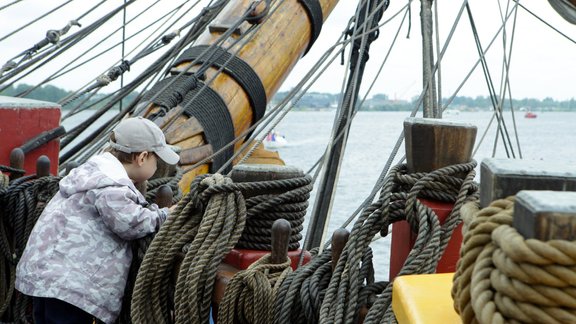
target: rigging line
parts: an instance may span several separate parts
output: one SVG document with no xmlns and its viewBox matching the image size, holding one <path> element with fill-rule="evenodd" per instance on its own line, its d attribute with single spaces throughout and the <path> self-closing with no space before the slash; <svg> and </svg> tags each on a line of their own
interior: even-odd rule
<svg viewBox="0 0 576 324">
<path fill-rule="evenodd" d="M 267 114 L 267 116 L 250 127 L 232 141 L 219 150 L 208 157 L 189 168 L 184 170 L 184 173 L 188 172 L 202 164 L 206 163 L 213 157 L 223 152 L 232 145 L 236 143 L 262 123 L 272 114 Z M 299 91 L 310 76 L 320 68 L 317 62 L 316 64 L 299 83 L 296 87 L 292 89 L 286 97 L 273 111 L 277 109 L 283 109 L 290 99 L 294 98 L 294 94 Z M 257 131 L 252 138 L 247 139 L 243 145 L 238 150 L 228 162 L 227 160 L 226 167 L 240 154 L 243 153 L 261 131 Z M 347 44 L 353 41 L 354 39 L 345 40 L 345 33 L 342 33 L 339 39 L 340 42 L 335 44 L 327 50 L 319 60 L 320 63 L 327 58 L 330 52 L 334 50 L 339 44 Z M 343 48 L 329 61 L 331 62 L 345 49 Z M 251 147 L 250 152 L 254 151 L 258 143 L 256 143 Z M 271 122 L 267 120 L 262 129 L 266 127 Z M 296 100 L 288 110 L 292 109 L 297 101 Z M 299 100 L 304 93 L 302 91 L 297 100 Z M 314 78 L 313 82 L 315 82 L 319 76 Z M 329 66 L 327 66 L 320 72 L 322 72 Z M 305 91 L 312 85 L 310 84 Z M 343 43 L 341 40 L 344 38 Z"/>
<path fill-rule="evenodd" d="M 154 25 L 160 21 L 166 19 L 159 27 L 130 51 L 129 55 L 143 44 L 171 18 L 165 18 L 171 14 L 173 15 L 184 5 L 181 5 L 168 12 L 158 19 L 149 24 L 132 35 L 127 39 L 131 39 Z M 64 98 L 60 99 L 59 103 L 64 106 L 75 100 L 77 96 L 81 95 L 83 88 L 85 93 L 86 92 L 92 91 L 95 86 L 90 84 L 103 77 L 101 74 L 86 83 L 78 89 Z M 119 46 L 123 42 L 119 42 L 113 45 L 71 68 L 57 75 L 55 74 L 61 71 L 68 66 L 65 66 L 51 76 L 55 79 L 97 58 L 103 54 Z M 123 28 L 121 26 L 110 33 L 83 53 L 77 57 L 76 61 L 109 39 L 115 34 Z M 159 0 L 150 5 L 127 22 L 129 24 L 135 21 L 159 2 Z M 117 61 L 105 71 L 108 71 L 121 61 Z M 108 84 L 100 83 L 97 86 L 101 87 Z M 109 79 L 113 82 L 112 78 Z"/>
<path fill-rule="evenodd" d="M 386 175 L 392 163 L 393 158 L 388 160 L 383 169 L 383 171 L 376 181 L 370 194 L 352 215 L 352 217 L 347 220 L 342 227 L 346 227 L 356 216 L 359 211 L 363 210 L 366 206 L 370 204 L 374 197 L 380 189 L 386 177 Z M 391 45 L 376 75 L 365 96 L 362 101 L 366 100 L 368 95 L 379 76 L 391 52 L 403 26 L 408 14 L 408 8 L 404 7 L 405 9 L 405 13 Z M 402 142 L 401 137 L 397 143 L 398 147 Z M 398 154 L 394 151 L 394 157 Z"/>
<path fill-rule="evenodd" d="M 108 76 L 117 65 L 125 61 L 121 60 L 114 63 L 103 73 L 84 84 L 82 87 L 59 101 L 63 105 L 68 104 L 74 96 L 82 95 L 82 92 L 86 93 L 91 91 L 95 88 L 100 88 L 108 85 L 98 82 L 93 84 L 104 75 Z M 128 40 L 134 37 L 155 25 L 160 21 L 165 20 L 158 27 L 128 53 L 129 56 L 145 43 L 159 30 L 172 19 L 177 12 L 182 8 L 183 4 L 168 12 L 164 15 L 145 27 L 130 36 Z M 120 45 L 121 41 L 107 48 L 81 63 L 57 75 L 53 75 L 52 80 L 65 74 L 95 59 Z M 152 47 L 150 45 L 135 56 L 137 57 L 127 62 L 130 67 L 140 59 L 163 47 L 157 47 L 151 50 L 147 50 Z M 90 48 L 85 54 L 101 44 L 115 33 L 120 30 L 120 28 Z M 175 24 L 175 21 L 163 30 L 165 32 Z M 130 21 L 131 22 L 138 18 L 138 17 L 145 12 L 142 12 Z M 149 51 L 144 55 L 141 54 L 146 51 Z M 110 81 L 114 81 L 115 79 L 110 78 Z M 151 9 L 150 5 L 146 10 Z M 83 54 L 77 58 L 79 58 L 85 55 Z M 125 75 L 121 72 L 121 76 Z M 58 72 L 62 71 L 61 68 Z"/>
<path fill-rule="evenodd" d="M 148 100 L 150 102 L 154 100 L 164 91 L 174 84 L 179 78 L 183 76 L 193 68 L 194 64 L 198 62 L 199 58 L 206 54 L 210 50 L 222 42 L 233 33 L 237 26 L 232 29 L 227 31 L 221 35 L 219 37 L 213 44 L 204 50 L 198 58 L 194 60 L 184 69 L 177 74 L 174 79 L 169 82 Z M 213 6 L 207 10 L 203 10 L 199 15 L 199 17 L 203 17 L 206 13 L 210 13 L 215 15 L 223 8 Z M 203 31 L 205 24 L 210 23 L 205 21 L 197 20 L 203 23 L 198 30 L 194 29 L 190 29 L 189 33 L 193 32 L 193 38 L 195 39 L 199 33 Z M 187 45 L 189 39 L 184 39 L 179 42 L 184 43 L 185 41 Z M 241 37 L 232 44 L 238 43 L 237 42 L 244 37 Z M 215 9 L 219 10 L 214 13 L 211 12 Z M 172 123 L 168 123 L 168 124 L 165 128 L 169 127 Z M 224 3 L 221 1 L 217 3 L 219 5 Z M 180 116 L 182 114 L 178 114 L 176 117 Z M 193 39 L 189 40 L 193 42 Z M 180 51 L 181 49 L 177 50 Z"/>
<path fill-rule="evenodd" d="M 326 235 L 331 216 L 332 202 L 337 190 L 336 185 L 350 130 L 350 126 L 353 120 L 352 115 L 359 109 L 356 105 L 361 79 L 364 73 L 368 57 L 368 53 L 371 43 L 380 35 L 378 30 L 372 33 L 363 35 L 359 42 L 355 40 L 351 49 L 348 64 L 352 73 L 347 80 L 341 103 L 341 118 L 334 125 L 332 139 L 334 152 L 330 144 L 327 154 L 328 159 L 324 159 L 323 169 L 324 173 L 318 193 L 316 197 L 310 221 L 311 226 L 308 230 L 307 237 L 312 237 L 305 246 L 312 247 L 319 246 L 322 250 L 322 241 Z M 358 26 L 358 22 L 365 22 L 365 26 L 376 26 L 390 3 L 386 1 L 375 2 L 367 1 L 358 6 L 354 26 L 353 36 L 369 27 Z M 336 141 L 336 137 L 338 133 L 342 133 L 342 137 Z M 364 11 L 364 17 L 361 17 L 362 11 Z"/>
<path fill-rule="evenodd" d="M 198 75 L 202 75 L 212 66 L 212 62 L 220 57 L 224 52 L 217 54 L 215 49 L 232 35 L 235 30 L 241 25 L 255 8 L 256 2 L 253 2 L 238 19 L 233 26 L 227 30 L 215 42 L 211 44 L 194 60 L 170 82 L 161 89 L 150 101 L 152 100 L 176 81 L 180 77 L 193 68 L 196 63 L 208 53 L 209 55 L 193 74 Z M 262 24 L 279 8 L 279 4 L 270 10 L 264 21 L 259 24 L 250 26 L 248 30 L 237 38 L 228 47 L 223 48 L 226 52 L 235 45 L 240 43 L 241 39 L 245 41 L 235 52 L 231 53 L 230 57 L 218 68 L 216 73 L 207 81 L 203 84 L 199 91 L 189 100 L 183 108 L 164 128 L 167 129 L 185 112 L 187 108 L 191 106 L 196 98 L 212 83 L 215 78 L 219 76 L 229 63 L 243 47 L 250 40 L 255 36 L 255 31 L 259 29 Z"/>
<path fill-rule="evenodd" d="M 358 4 L 355 14 L 349 21 L 354 22 L 353 32 L 351 38 L 355 41 L 350 43 L 353 49 L 353 44 L 358 38 L 362 37 L 361 42 L 364 42 L 364 36 L 369 34 L 366 29 L 367 29 L 366 25 L 373 19 L 373 15 L 375 15 L 387 1 L 382 1 L 373 11 L 368 14 L 369 10 L 366 10 L 365 15 L 369 15 L 367 19 L 364 19 L 360 27 L 358 28 L 357 22 L 363 6 L 366 6 L 368 0 L 365 0 Z M 331 138 L 326 147 L 331 147 L 335 144 L 331 144 L 334 140 L 335 134 L 338 130 L 335 126 L 341 124 L 344 116 L 341 112 L 345 96 L 340 96 L 339 102 L 334 119 Z M 350 64 L 354 50 L 351 50 L 348 55 L 347 65 L 345 69 L 340 92 L 341 94 L 345 92 L 346 85 L 349 73 L 350 73 Z M 361 28 L 365 28 L 362 33 L 358 36 L 358 29 Z M 349 26 L 347 30 L 343 32 L 347 35 L 349 32 Z M 349 110 L 349 114 L 350 114 L 355 107 Z M 354 74 L 357 74 L 358 69 L 355 69 Z M 376 28 L 371 31 L 374 31 L 378 28 Z M 356 98 L 352 98 L 353 101 Z"/>
<path fill-rule="evenodd" d="M 514 13 L 514 17 L 512 25 L 512 29 L 509 48 L 507 57 L 506 54 L 506 41 L 502 42 L 504 46 L 503 57 L 505 65 L 505 75 L 503 70 L 505 77 L 503 81 L 501 79 L 501 84 L 504 83 L 504 90 L 501 94 L 500 101 L 501 103 L 505 102 L 506 91 L 508 91 L 508 99 L 511 113 L 511 117 L 518 151 L 519 158 L 522 159 L 522 154 L 514 110 L 511 87 L 509 76 L 512 53 L 514 42 L 517 23 L 517 18 L 518 12 L 517 9 Z M 511 11 L 510 7 L 511 1 L 507 0 L 507 5 L 506 12 Z M 500 11 L 501 20 L 504 21 L 504 16 L 502 15 L 502 11 Z"/>
<path fill-rule="evenodd" d="M 370 195 L 365 200 L 351 215 L 344 223 L 343 227 L 347 226 L 358 214 L 363 209 L 370 204 L 376 194 L 380 189 L 390 167 L 399 150 L 404 138 L 403 130 L 399 136 L 386 164 L 381 173 Z M 465 0 L 462 5 L 449 33 L 447 40 L 439 56 L 438 60 L 441 60 L 454 33 L 465 7 L 467 0 Z M 430 83 L 427 83 L 424 88 L 411 113 L 411 117 L 415 116 L 424 98 L 424 95 Z M 433 72 L 434 74 L 437 65 L 434 68 Z M 468 76 L 469 77 L 472 72 L 470 72 Z M 326 246 L 329 246 L 329 241 Z M 463 87 L 461 83 L 460 88 Z M 451 100 L 456 96 L 454 95 Z M 404 161 L 404 158 L 400 159 Z"/>
<path fill-rule="evenodd" d="M 481 61 L 481 58 L 478 58 L 475 63 L 472 67 L 449 99 L 444 107 L 444 110 L 449 106 L 462 88 L 465 83 L 466 83 Z M 501 24 L 499 31 L 498 29 L 486 48 L 481 55 L 485 55 L 494 43 L 503 27 Z M 506 17 L 506 21 L 510 18 L 511 14 L 511 13 Z M 467 0 L 465 0 L 464 3 L 465 5 L 467 2 Z M 464 9 L 464 6 L 461 8 Z"/>
<path fill-rule="evenodd" d="M 114 116 L 109 120 L 103 124 L 105 126 L 96 130 L 93 134 L 99 134 L 94 140 L 100 148 L 107 142 L 106 136 L 108 136 L 108 132 L 113 125 L 129 113 L 130 113 L 130 109 L 128 109 L 123 112 L 120 112 Z M 76 156 L 80 155 L 84 155 L 84 160 L 88 157 L 87 152 L 89 147 L 85 146 L 75 154 L 71 156 L 68 160 Z M 144 89 L 148 89 L 154 81 L 154 78 L 160 78 L 162 69 L 158 69 L 155 73 L 156 75 L 150 79 Z M 131 106 L 132 106 L 138 101 L 145 90 L 144 90 L 132 101 Z M 118 92 L 122 89 L 120 89 L 115 92 Z"/>
<path fill-rule="evenodd" d="M 51 14 L 68 4 L 74 0 L 68 0 L 68 1 L 51 10 L 37 18 L 22 26 L 10 33 L 0 38 L 0 42 L 10 37 L 16 33 L 31 25 L 40 20 Z"/>
<path fill-rule="evenodd" d="M 576 44 L 576 40 L 573 39 L 550 24 L 544 20 L 524 6 L 525 5 L 520 4 L 519 0 L 512 0 L 519 6 L 530 14 L 541 22 L 548 26 L 548 27 L 552 29 L 573 43 Z"/>
<path fill-rule="evenodd" d="M 300 99 L 310 86 L 316 82 L 326 68 L 344 51 L 345 47 L 343 46 L 333 57 L 329 62 L 311 82 L 304 91 L 301 91 L 304 83 L 309 80 L 313 73 L 319 70 L 320 63 L 326 62 L 326 59 L 330 52 L 334 50 L 338 44 L 338 43 L 325 52 L 325 54 L 321 57 L 313 68 L 305 75 L 297 86 L 290 91 L 290 92 L 276 108 L 283 108 L 289 100 L 294 99 L 296 92 L 300 91 L 296 96 L 297 98 L 291 102 L 293 103 L 288 110 L 291 110 Z M 401 9 L 395 14 L 380 25 L 368 30 L 362 34 L 367 34 L 375 30 L 389 22 L 397 16 L 406 6 L 402 9 Z M 323 160 L 326 153 L 326 149 L 325 151 L 310 170 L 305 174 L 308 174 Z M 236 156 L 243 152 L 247 144 L 250 144 L 251 140 L 249 139 L 239 150 Z M 315 183 L 319 172 L 322 169 L 318 167 L 311 183 Z M 245 156 L 250 156 L 251 152 L 257 147 L 258 143 L 252 146 L 250 152 Z M 345 34 L 343 32 L 338 42 L 344 38 Z M 262 126 L 262 130 L 267 126 L 269 122 L 267 122 Z M 276 124 L 285 117 L 283 115 Z M 342 133 L 339 133 L 337 138 L 341 137 Z M 330 144 L 326 144 L 328 149 Z M 257 131 L 255 135 L 260 134 Z M 353 41 L 353 38 L 348 41 Z M 346 42 L 341 44 L 348 44 Z M 236 158 L 233 156 L 232 160 Z"/>
<path fill-rule="evenodd" d="M 40 86 L 51 81 L 55 80 L 64 75 L 92 61 L 102 55 L 108 52 L 118 46 L 122 42 L 119 42 L 105 49 L 89 58 L 66 70 L 64 70 L 68 65 L 63 66 L 63 67 L 56 71 L 50 76 L 26 91 L 16 96 L 25 96 Z M 116 32 L 114 32 L 106 37 L 95 44 L 70 62 L 75 62 L 79 59 L 110 38 Z M 129 40 L 138 35 L 152 26 L 170 14 L 170 12 L 164 16 L 160 18 L 155 22 L 141 29 L 137 32 L 130 36 L 127 40 Z M 81 89 L 86 88 L 89 84 L 97 79 L 96 77 L 78 89 L 59 101 L 62 102 L 78 93 Z M 152 36 L 150 35 L 142 42 L 136 46 L 136 48 L 140 46 L 147 40 Z M 134 49 L 127 54 L 131 54 L 136 49 Z"/>
<path fill-rule="evenodd" d="M 75 128 L 86 128 L 95 120 L 111 108 L 113 104 L 122 98 L 124 94 L 128 93 L 134 90 L 154 73 L 160 73 L 167 61 L 186 46 L 191 40 L 199 35 L 200 31 L 192 27 L 185 36 L 176 43 L 170 50 L 165 53 L 143 72 L 138 76 L 129 84 L 119 94 L 114 96 L 110 103 L 98 110 L 95 114 L 79 125 Z M 74 147 L 71 151 L 77 150 L 81 145 L 89 142 L 95 135 L 93 134 Z M 72 155 L 76 153 L 73 151 L 72 153 L 61 156 L 60 161 L 65 161 Z M 201 31 L 203 31 L 205 26 L 209 21 L 202 21 Z M 136 105 L 136 101 L 140 99 L 142 95 L 139 95 L 133 102 L 132 107 Z M 125 109 L 126 112 L 131 112 L 131 109 Z M 215 8 L 219 11 L 222 8 Z M 210 13 L 213 14 L 212 10 Z"/>
<path fill-rule="evenodd" d="M 437 64 L 438 68 L 437 69 L 437 96 L 438 102 L 436 108 L 437 115 L 440 119 L 442 116 L 442 89 L 441 66 L 441 61 L 442 60 L 438 59 Z M 434 16 L 436 36 L 436 56 L 439 57 L 440 46 L 440 42 L 439 38 L 440 30 L 438 14 L 438 1 L 434 1 Z"/>
<path fill-rule="evenodd" d="M 0 84 L 1 84 L 18 74 L 25 69 L 36 63 L 42 59 L 55 52 L 50 58 L 50 60 L 56 57 L 80 41 L 96 29 L 102 24 L 110 19 L 124 7 L 124 4 L 91 24 L 87 27 L 79 31 L 60 42 L 60 47 L 53 46 L 35 57 L 23 65 L 13 70 L 7 75 L 0 78 Z M 4 90 L 13 83 L 23 78 L 22 76 L 1 89 L 0 91 Z M 35 70 L 47 63 L 45 60 L 32 70 Z M 28 71 L 24 76 L 29 74 L 33 71 Z M 136 0 L 130 0 L 129 5 Z"/>
<path fill-rule="evenodd" d="M 23 0 L 16 0 L 12 2 L 5 5 L 1 7 L 0 6 L 0 11 L 9 7 L 12 5 L 22 1 Z"/>
<path fill-rule="evenodd" d="M 121 57 L 121 61 L 125 61 L 125 52 L 126 32 L 126 6 L 123 11 L 123 15 L 122 36 L 122 40 Z M 120 88 L 122 88 L 124 84 L 124 73 L 122 73 L 120 77 L 121 77 L 120 84 Z M 121 111 L 122 109 L 122 99 L 120 102 L 119 110 Z M 126 0 L 124 0 L 124 3 L 126 3 Z"/>
<path fill-rule="evenodd" d="M 469 4 L 467 4 L 467 10 L 475 41 L 477 46 L 477 49 L 481 57 L 482 66 L 487 84 L 490 96 L 494 110 L 497 115 L 498 124 L 498 128 L 499 132 L 502 137 L 502 141 L 507 155 L 509 158 L 511 153 L 513 158 L 515 155 L 510 139 L 504 118 L 503 117 L 502 109 L 501 104 L 497 102 L 495 90 L 488 66 L 485 57 L 482 53 L 483 53 L 482 48 L 472 14 Z M 494 151 L 496 148 L 494 146 Z"/>
<path fill-rule="evenodd" d="M 69 28 L 73 25 L 77 25 L 80 26 L 79 21 L 90 13 L 96 9 L 106 1 L 102 0 L 102 1 L 91 8 L 75 19 L 70 21 L 67 26 L 62 29 L 63 30 L 58 31 L 60 37 L 67 33 Z M 20 61 L 16 66 L 17 66 L 24 61 L 28 59 L 35 53 L 42 49 L 46 45 L 41 45 L 41 43 L 38 43 L 31 48 L 19 54 L 10 60 L 14 60 L 18 57 L 23 56 Z"/>
<path fill-rule="evenodd" d="M 362 106 L 366 100 L 372 89 L 378 79 L 383 68 L 385 63 L 388 61 L 388 57 L 390 56 L 391 50 L 396 42 L 402 26 L 408 14 L 408 5 L 404 5 L 404 6 L 384 22 L 375 28 L 380 28 L 391 21 L 395 18 L 404 10 L 404 16 L 396 33 L 388 51 L 381 65 L 366 92 L 359 105 Z M 325 154 L 326 156 L 326 151 L 325 151 L 305 174 L 310 174 L 324 159 Z M 316 170 L 316 174 L 312 178 L 312 183 L 314 183 L 320 170 L 320 168 Z M 290 99 L 294 98 L 289 95 L 288 94 L 284 100 Z M 303 93 L 297 99 L 296 103 L 307 90 L 306 88 Z M 312 85 L 316 80 L 321 74 L 313 80 Z M 339 51 L 336 55 L 340 55 Z M 319 73 L 322 73 L 327 67 L 326 68 Z M 267 125 L 263 125 L 264 128 Z M 294 107 L 292 106 L 290 110 Z M 275 125 L 271 128 L 273 129 Z M 302 78 L 305 79 L 306 77 Z"/>
</svg>

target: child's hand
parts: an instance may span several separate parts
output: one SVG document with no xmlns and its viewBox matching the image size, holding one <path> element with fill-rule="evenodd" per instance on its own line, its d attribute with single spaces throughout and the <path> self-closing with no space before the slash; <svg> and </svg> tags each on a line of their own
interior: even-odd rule
<svg viewBox="0 0 576 324">
<path fill-rule="evenodd" d="M 176 205 L 171 205 L 173 206 L 169 207 L 169 213 L 172 214 L 175 210 L 177 206 L 177 204 L 174 204 Z"/>
</svg>

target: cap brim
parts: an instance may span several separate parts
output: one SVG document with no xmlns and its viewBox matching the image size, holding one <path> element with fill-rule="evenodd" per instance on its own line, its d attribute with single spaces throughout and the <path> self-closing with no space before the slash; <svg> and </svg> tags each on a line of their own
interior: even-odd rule
<svg viewBox="0 0 576 324">
<path fill-rule="evenodd" d="M 174 165 L 178 163 L 180 159 L 180 156 L 169 147 L 167 146 L 163 146 L 163 147 L 156 151 L 155 150 L 156 155 L 166 163 L 170 165 Z"/>
</svg>

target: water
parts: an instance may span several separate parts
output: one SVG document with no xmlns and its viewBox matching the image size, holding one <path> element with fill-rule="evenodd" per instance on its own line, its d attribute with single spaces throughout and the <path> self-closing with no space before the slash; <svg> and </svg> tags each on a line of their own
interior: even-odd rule
<svg viewBox="0 0 576 324">
<path fill-rule="evenodd" d="M 329 234 L 340 226 L 357 208 L 370 193 L 390 155 L 403 126 L 403 120 L 408 116 L 408 112 L 360 112 L 353 121 L 336 191 L 329 228 Z M 526 119 L 523 112 L 515 115 L 517 131 L 514 130 L 510 112 L 504 117 L 511 136 L 517 133 L 523 158 L 553 161 L 565 161 L 573 164 L 576 159 L 576 133 L 573 128 L 576 123 L 576 112 L 541 112 L 536 119 Z M 297 166 L 306 171 L 314 164 L 324 151 L 325 145 L 330 135 L 334 112 L 293 112 L 276 128 L 287 137 L 289 145 L 278 149 L 280 155 L 287 164 Z M 388 236 L 373 243 L 375 268 L 377 268 L 377 279 L 384 280 L 388 278 L 390 240 Z M 448 119 L 472 124 L 478 126 L 478 143 L 492 116 L 491 112 L 462 112 L 457 115 L 451 115 Z M 493 145 L 496 134 L 494 122 L 474 158 L 480 163 L 484 158 L 492 157 Z M 495 157 L 507 157 L 500 140 Z M 402 143 L 396 161 L 403 156 L 405 151 Z M 518 156 L 518 152 L 515 138 L 510 138 L 514 146 L 514 153 Z M 314 202 L 315 197 L 314 192 L 310 201 Z"/>
<path fill-rule="evenodd" d="M 369 194 L 388 159 L 403 127 L 403 120 L 408 116 L 408 112 L 359 112 L 353 121 L 336 191 L 329 228 L 329 234 L 340 226 L 357 208 Z M 576 124 L 576 112 L 539 112 L 537 119 L 526 119 L 523 112 L 515 115 L 517 128 L 515 132 L 510 113 L 505 114 L 505 119 L 514 148 L 514 154 L 519 155 L 514 135 L 518 134 L 523 158 L 569 163 L 573 164 L 576 159 L 576 132 L 572 130 Z M 291 112 L 277 128 L 280 133 L 286 136 L 289 145 L 277 149 L 281 157 L 286 163 L 300 168 L 306 172 L 310 169 L 323 153 L 330 134 L 335 112 Z M 384 280 L 388 277 L 390 241 L 388 237 L 372 243 L 377 280 Z M 478 143 L 493 114 L 489 112 L 462 112 L 457 115 L 452 115 L 448 118 L 455 121 L 470 123 L 478 127 Z M 494 139 L 496 139 L 495 120 L 474 158 L 479 162 L 485 158 L 492 156 Z M 500 140 L 495 156 L 503 158 L 507 156 Z M 84 117 L 80 115 L 67 120 L 64 125 L 73 125 Z M 404 146 L 401 145 L 396 161 L 404 155 Z M 310 200 L 311 204 L 315 201 L 315 190 Z"/>
</svg>

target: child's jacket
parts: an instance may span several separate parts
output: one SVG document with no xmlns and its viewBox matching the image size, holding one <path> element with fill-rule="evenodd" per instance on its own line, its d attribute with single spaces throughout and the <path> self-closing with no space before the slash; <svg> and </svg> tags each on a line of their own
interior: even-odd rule
<svg viewBox="0 0 576 324">
<path fill-rule="evenodd" d="M 136 189 L 120 162 L 109 153 L 90 158 L 88 162 L 76 168 L 59 182 L 60 190 L 47 205 L 32 231 L 22 257 L 17 267 L 16 280 L 16 289 L 27 295 L 60 299 L 78 307 L 107 323 L 112 323 L 119 314 L 132 256 L 129 241 L 157 231 L 167 216 L 168 208 L 159 209 L 154 203 L 146 208 L 146 200 Z"/>
</svg>

